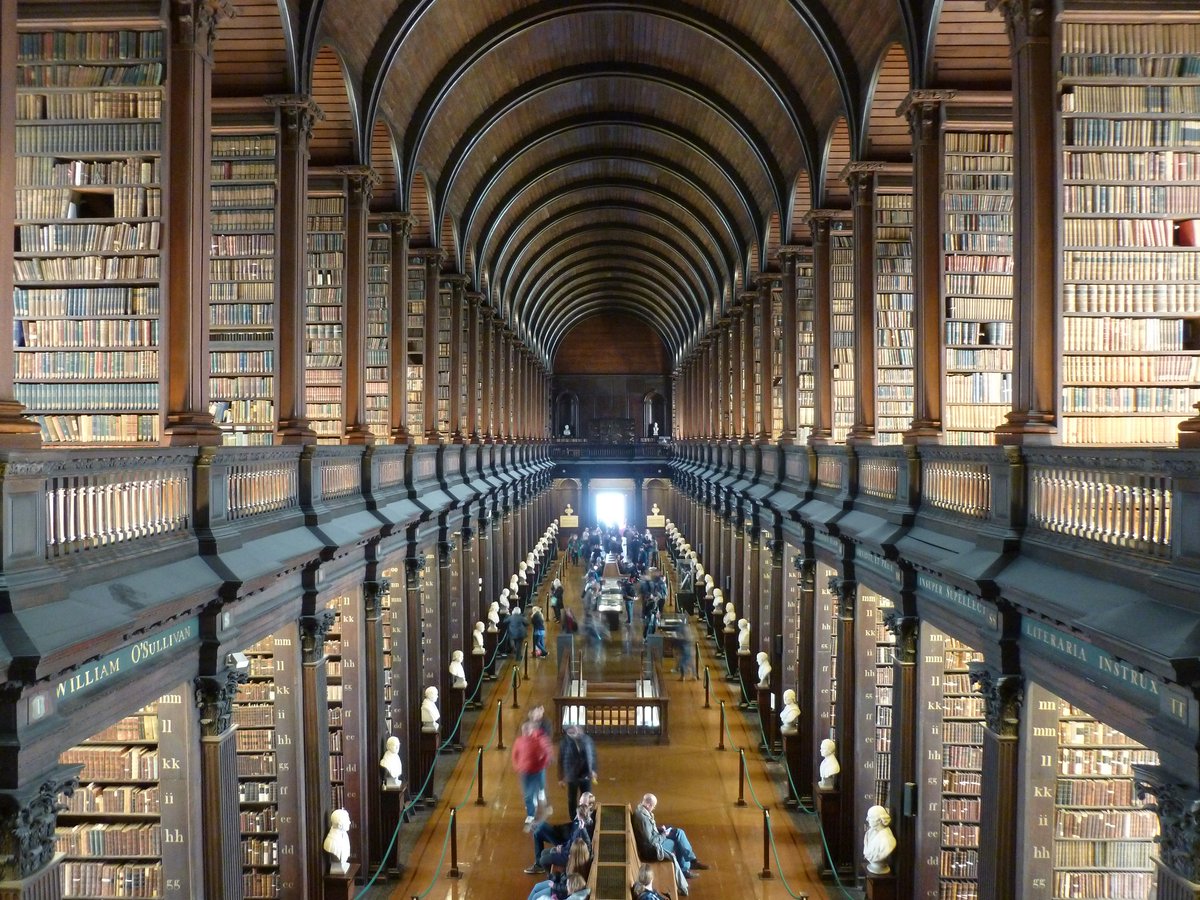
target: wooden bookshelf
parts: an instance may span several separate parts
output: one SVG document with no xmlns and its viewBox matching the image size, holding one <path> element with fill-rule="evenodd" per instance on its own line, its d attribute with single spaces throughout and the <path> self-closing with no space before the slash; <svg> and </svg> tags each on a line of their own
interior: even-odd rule
<svg viewBox="0 0 1200 900">
<path fill-rule="evenodd" d="M 813 428 L 815 401 L 814 349 L 814 270 L 811 249 L 806 248 L 796 255 L 796 271 L 797 385 L 796 443 L 801 444 L 807 443 Z"/>
<path fill-rule="evenodd" d="M 393 701 L 396 697 L 394 668 L 396 660 L 395 651 L 395 627 L 392 594 L 397 578 L 404 577 L 396 567 L 384 571 L 381 577 L 393 586 L 382 592 L 380 597 L 381 613 L 381 624 L 380 629 L 382 633 L 383 703 L 384 737 L 395 734 L 394 725 Z M 375 748 L 382 752 L 383 748 Z"/>
<path fill-rule="evenodd" d="M 424 366 L 426 281 L 424 256 L 414 254 L 409 257 L 407 295 L 408 337 L 406 383 L 406 427 L 411 435 L 420 435 L 424 433 Z"/>
<path fill-rule="evenodd" d="M 1013 365 L 1013 157 L 1011 104 L 996 104 L 990 96 L 983 111 L 973 104 L 981 99 L 964 93 L 942 106 L 942 143 L 943 337 L 945 357 L 944 443 L 956 445 L 987 444 L 1011 407 L 1011 381 Z"/>
<path fill-rule="evenodd" d="M 306 292 L 306 373 L 305 387 L 306 415 L 321 444 L 339 444 L 344 433 L 345 349 L 345 275 L 347 231 L 346 217 L 347 189 L 345 176 L 310 169 L 306 214 L 307 285 Z"/>
<path fill-rule="evenodd" d="M 857 684 L 853 701 L 857 733 L 861 748 L 846 764 L 859 767 L 855 779 L 854 822 L 864 822 L 870 806 L 878 804 L 890 809 L 894 816 L 900 812 L 889 804 L 891 770 L 892 666 L 894 645 L 891 633 L 883 626 L 883 612 L 893 607 L 893 601 L 859 585 L 855 617 L 856 638 L 854 643 Z"/>
<path fill-rule="evenodd" d="M 1065 443 L 1138 444 L 1177 444 L 1177 425 L 1192 414 L 1200 395 L 1200 125 L 1200 15 L 1167 26 L 1147 21 L 1147 10 L 1137 10 L 1137 19 L 1066 21 L 1061 24 L 1060 92 L 1063 186 L 1061 191 L 1062 267 L 1062 438 Z"/>
<path fill-rule="evenodd" d="M 814 748 L 814 753 L 818 753 L 820 742 L 827 738 L 837 740 L 837 710 L 838 694 L 837 671 L 838 629 L 837 601 L 829 586 L 830 578 L 836 575 L 836 570 L 822 562 L 816 562 L 815 618 L 816 630 L 815 643 L 817 664 L 815 713 L 816 717 L 815 739 L 818 746 Z M 837 755 L 840 761 L 852 749 L 839 747 Z M 819 754 L 813 758 L 819 759 Z"/>
<path fill-rule="evenodd" d="M 439 434 L 448 436 L 452 429 L 450 418 L 451 369 L 460 361 L 452 361 L 450 352 L 451 344 L 451 313 L 452 291 L 448 288 L 443 288 L 438 291 L 437 304 L 437 319 L 436 402 L 436 428 Z"/>
<path fill-rule="evenodd" d="M 890 796 L 893 686 L 895 651 L 895 635 L 884 626 L 884 614 L 895 607 L 891 599 L 881 595 L 871 595 L 875 598 L 876 615 L 872 632 L 869 636 L 868 647 L 873 652 L 875 676 L 874 698 L 875 754 L 875 803 L 889 809 L 894 815 L 898 811 Z"/>
<path fill-rule="evenodd" d="M 968 663 L 981 660 L 983 655 L 925 623 L 921 629 L 919 708 L 926 711 L 941 706 L 941 716 L 923 712 L 920 724 L 922 753 L 918 754 L 924 800 L 917 831 L 919 847 L 916 896 L 935 896 L 949 900 L 974 900 L 978 895 L 978 869 L 984 716 L 983 697 L 973 691 L 968 674 Z"/>
<path fill-rule="evenodd" d="M 832 320 L 830 324 L 832 371 L 832 440 L 838 443 L 844 442 L 855 421 L 855 374 L 854 343 L 855 320 L 854 271 L 854 237 L 851 221 L 833 218 L 830 223 L 830 275 Z"/>
<path fill-rule="evenodd" d="M 877 373 L 876 444 L 899 444 L 912 423 L 914 404 L 914 307 L 912 266 L 913 250 L 912 236 L 913 210 L 911 178 L 876 176 L 874 215 L 875 267 L 875 347 Z"/>
<path fill-rule="evenodd" d="M 330 798 L 333 808 L 344 808 L 350 812 L 352 822 L 363 823 L 363 815 L 360 748 L 363 742 L 364 713 L 358 698 L 362 696 L 362 625 L 351 595 L 343 594 L 332 598 L 328 605 L 337 615 L 325 641 L 329 743 Z M 352 846 L 358 851 L 363 831 L 360 823 L 351 833 Z M 362 852 L 351 852 L 354 858 L 361 859 Z"/>
<path fill-rule="evenodd" d="M 383 443 L 390 438 L 390 406 L 389 383 L 390 374 L 391 256 L 391 236 L 388 224 L 373 222 L 370 226 L 367 244 L 367 288 L 366 385 L 366 420 L 371 433 Z"/>
<path fill-rule="evenodd" d="M 239 688 L 233 711 L 236 734 L 243 864 L 243 889 L 245 898 L 276 898 L 289 896 L 288 887 L 298 882 L 299 864 L 296 852 L 300 835 L 297 827 L 300 796 L 297 781 L 297 702 L 299 683 L 293 639 L 280 634 L 266 638 L 246 650 L 249 661 L 249 680 Z"/>
<path fill-rule="evenodd" d="M 181 761 L 187 758 L 186 747 L 192 737 L 183 686 L 110 726 L 60 756 L 60 763 L 83 764 L 80 785 L 59 817 L 55 835 L 56 851 L 66 855 L 61 870 L 63 897 L 78 900 L 94 898 L 185 898 L 192 882 L 188 850 L 188 798 Z"/>
<path fill-rule="evenodd" d="M 255 126 L 236 116 L 215 116 L 211 147 L 212 232 L 210 266 L 209 349 L 210 372 L 209 387 L 210 411 L 223 433 L 224 445 L 263 445 L 272 443 L 276 420 L 277 294 L 278 226 L 276 208 L 278 176 L 278 132 L 273 111 Z"/>
<path fill-rule="evenodd" d="M 769 422 L 770 433 L 776 440 L 783 432 L 783 351 L 783 322 L 782 293 L 777 284 L 772 288 L 770 311 L 770 344 L 772 383 L 770 392 L 771 406 Z"/>
<path fill-rule="evenodd" d="M 18 37 L 15 230 L 13 247 L 15 396 L 38 421 L 46 444 L 127 444 L 159 441 L 161 430 L 160 355 L 162 251 L 162 121 L 165 32 L 159 28 L 140 30 L 24 30 Z"/>
</svg>

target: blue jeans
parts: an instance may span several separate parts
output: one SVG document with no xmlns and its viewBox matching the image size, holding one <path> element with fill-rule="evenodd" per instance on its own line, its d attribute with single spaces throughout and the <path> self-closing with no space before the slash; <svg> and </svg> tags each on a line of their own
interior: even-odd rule
<svg viewBox="0 0 1200 900">
<path fill-rule="evenodd" d="M 531 817 L 535 816 L 538 797 L 545 789 L 545 770 L 532 773 L 520 773 L 520 778 L 525 808 L 527 816 Z"/>
<path fill-rule="evenodd" d="M 634 601 L 630 599 L 625 600 L 626 620 L 626 624 L 631 624 L 633 615 Z"/>
<path fill-rule="evenodd" d="M 673 854 L 678 865 L 685 873 L 689 870 L 692 863 L 697 857 L 684 831 L 675 827 L 669 827 L 665 834 L 666 839 L 662 846 Z"/>
<path fill-rule="evenodd" d="M 535 629 L 533 632 L 533 651 L 535 655 L 546 655 L 545 638 L 545 629 Z"/>
</svg>

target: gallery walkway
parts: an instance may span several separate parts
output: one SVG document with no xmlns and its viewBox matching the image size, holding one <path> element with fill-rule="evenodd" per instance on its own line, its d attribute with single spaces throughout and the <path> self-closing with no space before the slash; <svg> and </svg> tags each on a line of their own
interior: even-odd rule
<svg viewBox="0 0 1200 900">
<path fill-rule="evenodd" d="M 807 894 L 811 898 L 862 896 L 819 881 L 817 860 L 821 841 L 813 817 L 785 810 L 782 764 L 768 762 L 757 749 L 760 737 L 756 717 L 737 710 L 738 687 L 719 678 L 722 661 L 713 657 L 709 640 L 701 639 L 700 672 L 710 666 L 711 708 L 704 709 L 704 679 L 683 681 L 669 676 L 671 734 L 669 745 L 598 742 L 599 778 L 594 790 L 600 802 L 636 804 L 647 790 L 659 796 L 658 822 L 683 828 L 710 869 L 689 883 L 692 898 L 752 898 L 782 900 Z M 485 703 L 467 734 L 463 753 L 440 757 L 438 806 L 403 827 L 408 831 L 401 843 L 408 865 L 401 876 L 361 894 L 364 900 L 427 898 L 439 900 L 523 900 L 537 879 L 521 871 L 532 859 L 531 839 L 522 829 L 524 811 L 517 777 L 511 769 L 509 750 L 496 750 L 496 706 L 503 702 L 504 744 L 508 748 L 529 707 L 543 702 L 552 715 L 554 686 L 553 646 L 558 627 L 551 620 L 548 634 L 549 658 L 529 660 L 529 680 L 522 679 L 517 691 L 518 709 L 512 709 L 512 661 L 506 660 L 498 680 L 484 683 Z M 605 650 L 612 663 L 620 666 L 624 646 L 640 654 L 640 623 L 635 616 L 633 640 L 614 633 Z M 758 802 L 770 810 L 775 850 L 769 863 L 773 878 L 763 881 L 764 817 Z M 556 810 L 550 821 L 567 820 L 565 789 L 557 785 L 553 764 L 548 776 L 550 800 Z M 447 877 L 452 862 L 447 836 L 451 808 L 456 806 L 458 879 Z M 744 789 L 746 805 L 739 808 L 739 748 L 744 748 L 750 785 Z M 475 805 L 479 790 L 475 776 L 480 747 L 483 751 L 483 806 Z M 566 573 L 568 606 L 578 595 L 578 574 Z M 720 700 L 726 707 L 725 751 L 717 750 L 721 729 Z M 671 658 L 664 667 L 670 675 Z"/>
</svg>

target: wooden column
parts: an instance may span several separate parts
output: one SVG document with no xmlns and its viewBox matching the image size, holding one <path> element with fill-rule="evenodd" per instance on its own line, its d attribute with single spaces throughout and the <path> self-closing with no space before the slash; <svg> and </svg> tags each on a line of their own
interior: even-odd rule
<svg viewBox="0 0 1200 900">
<path fill-rule="evenodd" d="M 743 411 L 742 373 L 744 366 L 742 351 L 743 345 L 741 337 L 741 319 L 742 311 L 735 307 L 730 309 L 730 322 L 728 330 L 729 340 L 729 369 L 731 382 L 730 403 L 730 440 L 739 440 Z"/>
<path fill-rule="evenodd" d="M 388 212 L 380 216 L 389 226 L 391 259 L 390 274 L 389 391 L 391 400 L 389 404 L 390 432 L 394 444 L 410 443 L 413 439 L 407 427 L 408 303 L 409 243 L 414 217 L 404 212 Z"/>
<path fill-rule="evenodd" d="M 982 776 L 983 791 L 980 818 L 978 886 L 980 900 L 1003 900 L 1017 896 L 1022 861 L 1017 854 L 1019 830 L 1017 792 L 1019 785 L 1019 734 L 1020 714 L 1025 691 L 1024 680 L 1020 676 L 1002 674 L 981 664 L 972 664 L 970 674 L 971 685 L 983 695 L 985 703 Z"/>
<path fill-rule="evenodd" d="M 16 89 L 19 49 L 16 3 L 0 3 L 0 121 L 7 125 L 0 133 L 0 221 L 12 224 L 16 218 L 16 166 L 15 128 L 10 126 L 16 119 Z M 14 398 L 15 354 L 11 339 L 0 341 L 0 447 L 18 449 L 33 449 L 41 446 L 40 428 L 37 423 L 23 416 L 25 406 Z M 14 304 L 14 274 L 13 253 L 0 254 L 0 327 L 7 336 L 13 334 Z"/>
<path fill-rule="evenodd" d="M 486 431 L 481 418 L 481 359 L 483 351 L 481 345 L 481 330 L 480 326 L 482 293 L 469 291 L 465 293 L 465 308 L 467 331 L 466 337 L 467 369 L 466 377 L 467 381 L 466 409 L 467 437 L 470 443 L 479 444 Z"/>
<path fill-rule="evenodd" d="M 715 327 L 713 344 L 716 358 L 714 387 L 715 391 L 714 406 L 718 422 L 713 434 L 714 439 L 726 440 L 729 436 L 730 405 L 729 376 L 730 349 L 729 344 L 729 318 L 722 318 Z"/>
<path fill-rule="evenodd" d="M 918 705 L 918 641 L 919 621 L 916 617 L 898 615 L 895 610 L 884 613 L 886 627 L 895 635 L 891 742 L 892 752 L 892 776 L 889 795 L 893 800 L 893 829 L 900 851 L 894 854 L 891 863 L 896 876 L 897 897 L 913 897 L 915 889 L 915 863 L 914 854 L 917 843 L 916 829 L 919 821 L 915 814 L 905 814 L 903 808 L 906 784 L 914 784 L 918 800 L 922 796 L 925 786 L 920 784 L 917 751 L 919 724 L 922 712 Z"/>
<path fill-rule="evenodd" d="M 708 440 L 717 440 L 721 433 L 721 425 L 722 407 L 720 401 L 720 370 L 719 331 L 715 329 L 706 336 L 707 351 L 704 376 L 706 388 L 707 407 L 705 411 L 708 423 Z"/>
<path fill-rule="evenodd" d="M 317 438 L 306 417 L 305 384 L 306 198 L 307 194 L 309 147 L 313 125 L 325 116 L 312 98 L 302 95 L 276 95 L 265 98 L 270 104 L 280 109 L 283 127 L 281 131 L 278 209 L 280 255 L 279 265 L 278 366 L 279 421 L 276 438 L 283 444 L 316 444 Z"/>
<path fill-rule="evenodd" d="M 782 428 L 778 441 L 785 446 L 795 442 L 796 434 L 798 382 L 797 301 L 796 280 L 798 247 L 788 246 L 780 249 L 780 258 L 784 267 L 782 279 L 782 372 L 777 374 L 782 378 Z"/>
<path fill-rule="evenodd" d="M 201 793 L 200 813 L 204 888 L 207 896 L 240 899 L 243 895 L 241 837 L 235 729 L 232 724 L 232 708 L 239 685 L 246 680 L 244 674 L 231 670 L 223 670 L 214 675 L 196 677 L 194 698 L 199 714 L 201 748 L 199 777 Z"/>
<path fill-rule="evenodd" d="M 854 871 L 861 844 L 856 841 L 857 822 L 854 815 L 857 786 L 855 761 L 858 745 L 854 699 L 857 693 L 857 668 L 855 650 L 856 637 L 855 614 L 857 583 L 851 579 L 839 578 L 833 588 L 836 615 L 838 619 L 837 648 L 837 696 L 836 717 L 837 751 L 840 759 L 844 760 L 837 784 L 843 814 L 839 817 L 836 837 L 827 834 L 834 857 L 834 863 L 840 874 L 848 874 Z"/>
<path fill-rule="evenodd" d="M 872 443 L 876 433 L 875 270 L 874 216 L 875 210 L 874 163 L 852 163 L 847 167 L 846 180 L 850 187 L 852 207 L 854 243 L 854 314 L 855 323 L 853 341 L 855 376 L 855 417 L 848 437 L 851 442 Z"/>
<path fill-rule="evenodd" d="M 955 95 L 953 91 L 912 91 L 902 105 L 901 110 L 908 120 L 912 136 L 913 158 L 913 226 L 914 420 L 904 437 L 905 443 L 937 443 L 942 433 L 943 380 L 941 267 L 942 251 L 940 158 L 940 141 L 941 103 Z M 903 881 L 897 884 L 903 890 Z"/>
<path fill-rule="evenodd" d="M 5 772 L 5 786 L 0 789 L 0 846 L 8 860 L 0 856 L 0 895 L 7 900 L 59 900 L 63 895 L 61 866 L 63 857 L 55 854 L 55 831 L 58 815 L 66 806 L 62 798 L 71 796 L 78 787 L 78 777 L 83 765 L 59 765 L 51 759 L 51 767 L 20 784 L 9 784 L 7 780 L 16 778 L 16 772 Z M 240 846 L 234 842 L 237 854 L 233 857 L 238 869 L 238 886 L 240 890 Z M 236 804 L 236 777 L 233 796 Z"/>
<path fill-rule="evenodd" d="M 498 443 L 503 443 L 510 437 L 509 420 L 509 407 L 508 390 L 510 386 L 509 363 L 510 348 L 508 332 L 502 320 L 498 316 L 495 323 L 495 357 L 494 374 L 496 390 L 496 438 Z"/>
<path fill-rule="evenodd" d="M 362 701 L 365 712 L 363 758 L 353 760 L 364 767 L 361 782 L 364 786 L 360 802 L 364 820 L 359 824 L 360 832 L 366 839 L 362 840 L 362 871 L 372 872 L 383 859 L 388 837 L 384 835 L 382 806 L 379 800 L 384 777 L 377 762 L 383 753 L 388 734 L 385 729 L 382 599 L 388 588 L 378 580 L 367 580 L 363 585 L 363 658 L 359 664 L 365 667 L 364 688 Z"/>
<path fill-rule="evenodd" d="M 345 275 L 345 331 L 343 336 L 345 384 L 344 443 L 359 445 L 375 443 L 375 438 L 366 421 L 367 265 L 368 219 L 371 196 L 380 177 L 368 166 L 342 166 L 336 170 L 347 177 L 349 192 L 347 207 L 347 237 Z"/>
<path fill-rule="evenodd" d="M 479 335 L 480 351 L 480 414 L 483 443 L 492 443 L 495 438 L 495 415 L 496 395 L 494 375 L 494 314 L 491 308 L 485 304 L 481 306 Z"/>
<path fill-rule="evenodd" d="M 739 375 L 744 381 L 742 400 L 740 435 L 742 443 L 750 441 L 755 433 L 754 372 L 754 326 L 756 293 L 746 292 L 741 295 L 742 309 L 741 327 L 742 365 Z"/>
<path fill-rule="evenodd" d="M 809 445 L 829 444 L 832 439 L 833 409 L 832 396 L 832 364 L 831 329 L 832 299 L 830 261 L 830 219 L 838 213 L 832 210 L 813 210 L 807 215 L 813 239 L 814 305 L 813 318 L 813 362 L 814 396 L 813 425 Z"/>
<path fill-rule="evenodd" d="M 797 595 L 798 607 L 796 615 L 797 664 L 798 682 L 796 689 L 802 715 L 797 720 L 797 757 L 792 774 L 800 803 L 809 808 L 813 807 L 815 777 L 819 765 L 816 754 L 818 684 L 815 637 L 816 593 L 815 583 L 816 567 L 815 557 L 805 554 L 800 561 L 800 587 Z"/>
<path fill-rule="evenodd" d="M 756 437 L 760 444 L 769 443 L 772 438 L 773 424 L 773 383 L 774 375 L 773 356 L 774 338 L 772 332 L 772 318 L 773 290 L 779 282 L 777 278 L 764 275 L 757 281 L 758 293 L 757 301 L 760 332 L 761 377 L 760 390 L 760 401 L 761 409 Z"/>
<path fill-rule="evenodd" d="M 167 151 L 164 166 L 163 200 L 166 267 L 164 285 L 166 300 L 163 320 L 166 354 L 160 361 L 160 383 L 164 394 L 166 415 L 164 444 L 214 446 L 221 444 L 221 432 L 207 408 L 209 365 L 207 348 L 210 293 L 211 191 L 211 117 L 212 50 L 219 21 L 233 13 L 229 1 L 185 0 L 171 4 L 167 91 L 163 112 L 167 127 Z"/>
<path fill-rule="evenodd" d="M 442 439 L 437 418 L 438 348 L 440 305 L 441 265 L 443 258 L 441 251 L 431 250 L 424 257 L 426 286 L 425 301 L 423 363 L 423 407 L 422 429 L 425 443 L 439 444 Z"/>
<path fill-rule="evenodd" d="M 449 282 L 451 289 L 450 312 L 450 382 L 449 415 L 450 439 L 453 443 L 463 444 L 470 429 L 469 423 L 465 428 L 463 421 L 464 414 L 463 403 L 464 381 L 462 361 L 464 352 L 462 332 L 464 310 L 466 276 L 456 274 L 444 278 L 442 282 Z"/>
<path fill-rule="evenodd" d="M 1012 408 L 1005 423 L 996 429 L 996 441 L 1003 444 L 1048 443 L 1058 430 L 1059 395 L 1056 390 L 1057 370 L 1057 278 L 1060 246 L 1056 226 L 1059 166 L 1050 163 L 1057 158 L 1054 135 L 1058 95 L 1046 86 L 1055 84 L 1057 55 L 1052 44 L 1053 5 L 1047 0 L 989 0 L 988 7 L 1001 9 L 1007 25 L 1011 57 L 1014 112 L 1014 271 Z"/>
<path fill-rule="evenodd" d="M 310 886 L 322 884 L 326 866 L 321 844 L 329 823 L 329 814 L 333 809 L 330 794 L 327 669 L 324 648 L 326 636 L 334 622 L 335 612 L 331 609 L 322 609 L 300 618 L 299 629 L 302 655 L 301 678 L 302 767 L 303 779 L 300 784 L 303 797 L 302 806 L 307 827 L 302 844 L 302 869 Z M 353 823 L 360 829 L 364 823 Z"/>
</svg>

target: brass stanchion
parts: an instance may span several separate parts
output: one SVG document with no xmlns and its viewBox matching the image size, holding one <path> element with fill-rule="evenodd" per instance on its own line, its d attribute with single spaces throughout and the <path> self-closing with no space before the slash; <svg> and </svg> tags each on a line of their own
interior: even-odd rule
<svg viewBox="0 0 1200 900">
<path fill-rule="evenodd" d="M 723 699 L 720 703 L 720 719 L 719 742 L 716 749 L 720 752 L 725 750 L 724 740 L 726 717 L 725 702 Z"/>
<path fill-rule="evenodd" d="M 477 798 L 474 805 L 481 806 L 485 805 L 483 778 L 484 780 L 483 766 L 482 747 L 477 750 Z"/>
<path fill-rule="evenodd" d="M 711 687 L 710 670 L 708 666 L 705 666 L 704 671 L 704 708 L 707 709 L 711 708 L 710 703 L 710 691 Z"/>
<path fill-rule="evenodd" d="M 739 794 L 735 805 L 742 807 L 747 805 L 744 794 L 744 789 L 747 776 L 744 750 L 739 750 Z"/>
<path fill-rule="evenodd" d="M 505 747 L 503 736 L 504 727 L 503 724 L 503 709 L 502 700 L 497 700 L 497 736 L 498 734 L 497 750 L 504 751 Z"/>
<path fill-rule="evenodd" d="M 456 810 L 451 807 L 450 814 L 450 820 L 451 866 L 447 874 L 451 878 L 460 878 L 462 874 L 458 866 L 458 858 L 456 816 Z"/>
<path fill-rule="evenodd" d="M 770 867 L 770 858 L 771 832 L 770 815 L 769 810 L 763 808 L 763 832 L 764 836 L 763 845 L 763 868 L 759 875 L 760 879 L 767 880 L 773 877 Z"/>
<path fill-rule="evenodd" d="M 511 683 L 512 693 L 512 702 L 511 709 L 519 709 L 518 696 L 518 690 L 520 674 L 518 666 L 514 665 L 512 669 Z"/>
</svg>

